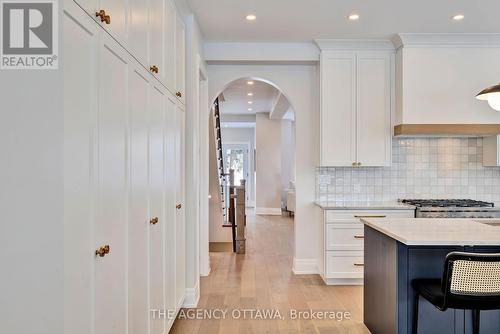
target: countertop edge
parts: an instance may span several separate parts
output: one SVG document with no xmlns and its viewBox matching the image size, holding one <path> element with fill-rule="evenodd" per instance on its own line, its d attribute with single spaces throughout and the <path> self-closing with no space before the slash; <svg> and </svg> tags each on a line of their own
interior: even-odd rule
<svg viewBox="0 0 500 334">
<path fill-rule="evenodd" d="M 415 210 L 415 207 L 410 205 L 396 203 L 392 204 L 389 203 L 385 205 L 383 204 L 378 204 L 374 203 L 373 205 L 355 205 L 347 204 L 345 205 L 341 204 L 335 205 L 337 204 L 327 204 L 315 201 L 314 204 L 323 210 L 340 210 L 338 211 L 345 210 L 407 210 L 411 211 Z"/>
</svg>

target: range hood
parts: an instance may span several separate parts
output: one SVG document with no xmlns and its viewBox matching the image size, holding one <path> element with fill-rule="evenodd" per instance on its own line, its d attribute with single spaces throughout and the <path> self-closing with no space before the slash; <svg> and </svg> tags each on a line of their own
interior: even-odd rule
<svg viewBox="0 0 500 334">
<path fill-rule="evenodd" d="M 496 135 L 500 134 L 500 124 L 402 124 L 394 126 L 394 136 L 402 137 L 421 136 L 472 136 L 476 137 Z"/>
</svg>

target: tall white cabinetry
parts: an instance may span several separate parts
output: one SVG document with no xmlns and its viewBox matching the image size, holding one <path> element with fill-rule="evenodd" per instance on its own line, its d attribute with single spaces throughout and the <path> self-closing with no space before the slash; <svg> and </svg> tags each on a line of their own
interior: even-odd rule
<svg viewBox="0 0 500 334">
<path fill-rule="evenodd" d="M 116 334 L 121 333 L 167 334 L 175 319 L 167 316 L 176 313 L 182 304 L 185 292 L 185 257 L 184 198 L 184 99 L 174 88 L 184 89 L 184 60 L 177 62 L 185 50 L 176 50 L 177 46 L 184 48 L 184 31 L 174 5 L 167 0 L 137 1 L 122 2 L 117 0 L 106 2 L 111 18 L 109 24 L 96 20 L 95 11 L 99 4 L 90 0 L 66 1 L 64 7 L 64 34 L 65 182 L 64 218 L 65 222 L 65 333 L 82 333 Z M 154 319 L 151 310 L 166 310 L 167 318 Z M 159 71 L 152 71 L 150 61 L 158 62 Z M 167 59 L 172 69 L 164 72 Z M 137 18 L 148 12 L 142 22 Z M 174 45 L 173 49 L 167 49 L 166 43 Z"/>
<path fill-rule="evenodd" d="M 394 52 L 386 50 L 380 51 L 355 50 L 351 51 L 341 50 L 322 50 L 321 61 L 321 161 L 321 166 L 385 166 L 391 164 L 391 142 L 392 134 L 391 119 L 393 95 Z"/>
</svg>

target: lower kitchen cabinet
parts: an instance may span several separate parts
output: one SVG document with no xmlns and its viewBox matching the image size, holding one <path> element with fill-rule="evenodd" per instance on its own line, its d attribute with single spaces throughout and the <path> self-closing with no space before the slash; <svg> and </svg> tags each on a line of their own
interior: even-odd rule
<svg viewBox="0 0 500 334">
<path fill-rule="evenodd" d="M 89 16 L 75 4 L 69 3 L 64 11 L 64 81 L 65 130 L 64 135 L 65 201 L 64 206 L 65 232 L 65 333 L 86 334 L 93 332 L 101 334 L 136 333 L 162 334 L 168 332 L 184 299 L 185 285 L 184 164 L 184 110 L 179 100 L 172 94 Z M 153 310 L 165 310 L 166 318 L 153 317 Z"/>
<path fill-rule="evenodd" d="M 414 210 L 410 208 L 406 209 L 377 210 L 369 209 L 356 210 L 336 209 L 324 209 L 323 213 L 324 239 L 323 261 L 320 266 L 322 268 L 321 275 L 325 283 L 329 285 L 363 285 L 364 263 L 364 228 L 359 219 L 366 218 L 410 218 L 414 217 Z"/>
</svg>

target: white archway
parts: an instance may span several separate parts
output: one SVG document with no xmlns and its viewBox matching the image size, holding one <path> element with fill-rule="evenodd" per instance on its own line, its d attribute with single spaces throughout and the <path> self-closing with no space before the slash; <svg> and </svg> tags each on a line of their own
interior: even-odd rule
<svg viewBox="0 0 500 334">
<path fill-rule="evenodd" d="M 320 213 L 314 205 L 315 195 L 315 169 L 319 161 L 319 79 L 316 65 L 212 65 L 208 67 L 209 85 L 209 102 L 213 102 L 220 93 L 233 82 L 242 78 L 249 78 L 266 82 L 280 90 L 285 95 L 292 106 L 295 113 L 296 163 L 296 209 L 294 231 L 294 237 L 295 249 L 293 271 L 297 274 L 313 274 L 321 272 L 322 261 L 320 261 L 321 251 L 321 224 Z"/>
</svg>

